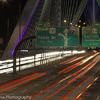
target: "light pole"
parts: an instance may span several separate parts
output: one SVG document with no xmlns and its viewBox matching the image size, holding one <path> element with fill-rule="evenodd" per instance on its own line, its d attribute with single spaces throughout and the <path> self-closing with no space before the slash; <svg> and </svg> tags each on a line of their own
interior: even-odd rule
<svg viewBox="0 0 100 100">
<path fill-rule="evenodd" d="M 67 24 L 67 20 L 65 19 L 62 21 L 64 22 L 64 26 L 68 25 Z"/>
<path fill-rule="evenodd" d="M 81 21 L 80 19 L 78 23 L 79 31 L 79 43 L 81 48 L 82 46 L 82 30 L 83 26 L 86 26 L 86 23 Z"/>
<path fill-rule="evenodd" d="M 79 27 L 79 39 L 80 47 L 82 47 L 82 26 L 81 25 L 77 26 Z"/>
</svg>

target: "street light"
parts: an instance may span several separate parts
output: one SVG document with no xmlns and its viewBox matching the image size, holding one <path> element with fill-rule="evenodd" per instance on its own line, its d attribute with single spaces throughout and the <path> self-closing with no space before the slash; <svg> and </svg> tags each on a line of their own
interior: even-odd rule
<svg viewBox="0 0 100 100">
<path fill-rule="evenodd" d="M 71 21 L 70 25 L 74 24 L 72 23 Z"/>
<path fill-rule="evenodd" d="M 62 21 L 64 22 L 64 26 L 68 25 L 67 24 L 67 20 L 65 19 Z"/>
<path fill-rule="evenodd" d="M 84 21 L 83 25 L 87 24 L 85 23 Z"/>
<path fill-rule="evenodd" d="M 67 21 L 68 20 L 64 19 L 64 23 L 67 23 Z"/>
<path fill-rule="evenodd" d="M 82 47 L 82 27 L 87 25 L 86 24 L 86 23 L 81 21 L 80 19 L 78 24 L 79 30 L 79 35 L 80 47 Z"/>
<path fill-rule="evenodd" d="M 78 27 L 80 28 L 82 26 L 79 25 Z"/>
</svg>

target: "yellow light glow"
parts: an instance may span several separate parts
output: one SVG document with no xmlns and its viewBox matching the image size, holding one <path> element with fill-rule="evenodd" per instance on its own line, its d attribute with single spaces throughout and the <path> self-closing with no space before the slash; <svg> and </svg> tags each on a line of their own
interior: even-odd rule
<svg viewBox="0 0 100 100">
<path fill-rule="evenodd" d="M 79 25 L 78 27 L 80 28 L 82 26 Z"/>
<path fill-rule="evenodd" d="M 87 23 L 84 22 L 83 24 L 85 25 Z"/>
<path fill-rule="evenodd" d="M 65 23 L 68 21 L 65 19 L 64 22 Z"/>
<path fill-rule="evenodd" d="M 72 23 L 69 24 L 72 25 Z"/>
</svg>

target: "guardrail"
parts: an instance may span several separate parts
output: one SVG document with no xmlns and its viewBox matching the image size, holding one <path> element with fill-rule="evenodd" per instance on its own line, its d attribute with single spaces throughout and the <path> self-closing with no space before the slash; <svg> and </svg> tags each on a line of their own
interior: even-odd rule
<svg viewBox="0 0 100 100">
<path fill-rule="evenodd" d="M 71 52 L 73 51 L 57 51 L 53 52 L 50 52 L 38 54 L 34 55 L 36 56 L 31 56 L 20 58 L 16 58 L 16 69 L 17 71 L 22 70 L 33 67 L 48 63 L 53 61 L 61 59 L 67 56 L 69 56 L 80 53 L 85 53 L 85 51 L 83 52 L 75 51 Z M 13 71 L 13 59 L 9 59 L 9 60 L 0 61 L 0 74 L 5 73 L 12 73 Z"/>
</svg>

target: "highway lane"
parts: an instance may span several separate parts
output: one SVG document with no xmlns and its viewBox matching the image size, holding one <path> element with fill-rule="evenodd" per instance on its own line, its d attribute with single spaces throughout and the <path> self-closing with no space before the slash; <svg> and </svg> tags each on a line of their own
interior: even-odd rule
<svg viewBox="0 0 100 100">
<path fill-rule="evenodd" d="M 36 78 L 32 78 L 35 76 L 30 76 L 27 78 L 25 78 L 19 81 L 19 80 L 17 81 L 18 83 L 15 82 L 9 83 L 3 86 L 0 86 L 0 91 L 1 95 L 29 95 L 33 97 L 33 99 L 31 100 L 47 100 L 51 99 L 52 100 L 57 97 L 57 100 L 59 100 L 57 96 L 54 96 L 58 94 L 59 89 L 62 90 L 66 89 L 66 87 L 78 79 L 78 78 L 82 78 L 82 80 L 83 82 L 84 80 L 83 75 L 87 72 L 92 68 L 94 67 L 96 63 L 98 63 L 99 60 L 96 60 L 95 64 L 94 62 L 95 57 L 99 54 L 95 54 L 93 55 L 88 56 L 90 55 L 88 55 L 80 57 L 79 56 L 78 60 L 76 60 L 77 58 L 75 57 L 70 58 L 70 60 L 64 62 L 64 63 L 60 62 L 62 63 L 59 63 L 63 65 L 59 66 L 62 68 L 56 67 L 54 71 L 50 76 L 50 72 L 49 74 L 47 73 L 50 71 L 52 70 L 49 70 L 45 72 L 42 72 L 38 73 L 37 77 Z M 66 65 L 65 64 L 65 62 L 69 62 Z M 21 84 L 20 84 L 23 80 L 24 82 Z M 93 62 L 88 63 L 90 62 L 88 61 L 93 61 Z M 79 69 L 78 66 L 81 66 Z M 62 67 L 60 66 L 64 66 L 65 67 Z M 61 98 L 63 97 L 62 95 Z M 61 92 L 60 94 L 62 94 Z M 68 64 L 69 63 L 71 64 Z M 65 73 L 62 73 L 63 72 Z M 66 85 L 67 83 L 67 86 Z"/>
<path fill-rule="evenodd" d="M 83 71 L 83 72 L 79 74 L 80 73 L 75 72 L 77 73 L 74 73 L 75 78 L 74 76 L 72 79 L 68 80 L 68 83 L 65 84 L 54 92 L 54 90 L 52 94 L 49 94 L 49 96 L 47 96 L 45 100 L 56 100 L 54 99 L 61 100 L 58 98 L 60 92 L 61 95 L 60 91 L 61 92 L 74 82 L 78 79 L 79 79 L 88 71 Z M 55 95 L 57 98 L 52 99 Z M 66 80 L 64 80 L 65 81 L 66 83 Z M 66 94 L 67 96 L 67 91 Z M 77 76 L 77 74 L 78 74 L 78 75 Z"/>
<path fill-rule="evenodd" d="M 100 80 L 100 77 L 98 76 L 94 78 L 94 80 L 89 85 L 87 85 L 87 87 L 85 87 L 83 91 L 81 91 L 81 93 L 75 98 L 75 100 L 96 100 L 96 97 L 98 98 L 100 96 L 100 92 L 99 91 L 100 91 L 99 86 L 98 85 L 100 85 L 100 84 L 97 84 L 97 83 L 100 83 L 99 79 Z M 99 91 L 96 90 L 99 90 Z M 91 90 L 92 90 L 92 91 Z M 91 93 L 90 92 L 91 92 Z"/>
<path fill-rule="evenodd" d="M 48 94 L 49 96 L 50 98 L 50 94 Z M 57 93 L 57 92 L 58 91 L 54 92 Z M 66 84 L 66 83 L 65 82 L 65 84 Z M 65 86 L 65 85 L 64 84 L 64 86 Z M 49 92 L 50 92 L 50 91 L 49 90 Z M 52 95 L 51 94 L 51 96 L 52 96 Z M 38 95 L 38 97 L 39 97 L 39 96 Z M 40 98 L 41 98 L 41 97 L 40 96 Z M 44 98 L 43 97 L 43 99 L 44 99 Z M 58 98 L 57 97 L 57 99 L 58 99 Z"/>
<path fill-rule="evenodd" d="M 95 81 L 96 83 L 99 77 L 95 77 L 97 78 L 93 78 L 95 79 L 85 87 L 83 91 L 81 91 L 81 93 L 74 99 L 77 100 L 96 100 L 96 98 L 95 94 L 94 95 L 91 91 L 91 93 L 87 95 L 87 92 L 86 91 L 90 89 L 91 86 L 95 84 Z M 99 95 L 96 96 L 98 97 L 100 94 L 99 93 L 100 93 L 100 92 L 98 92 L 97 95 L 98 93 Z M 94 91 L 95 93 L 96 93 L 96 91 Z M 97 87 L 97 89 L 98 89 L 98 88 Z M 84 94 L 85 94 L 85 95 L 84 96 Z M 88 96 L 89 96 L 89 97 L 88 98 Z M 84 97 L 85 97 L 85 98 L 84 99 Z"/>
</svg>

